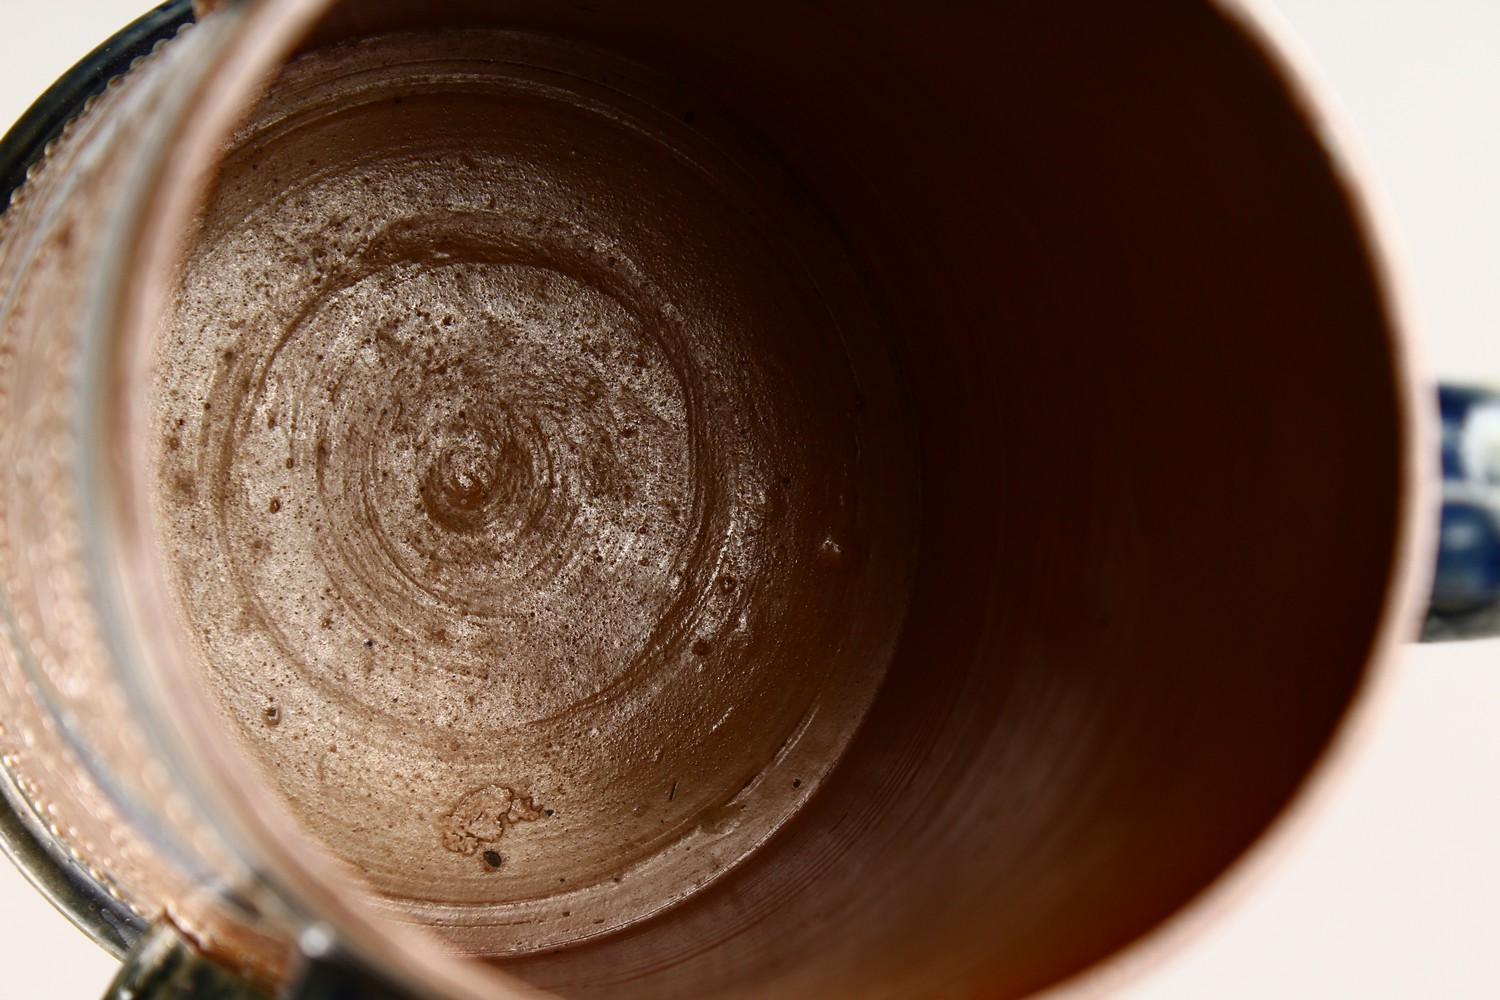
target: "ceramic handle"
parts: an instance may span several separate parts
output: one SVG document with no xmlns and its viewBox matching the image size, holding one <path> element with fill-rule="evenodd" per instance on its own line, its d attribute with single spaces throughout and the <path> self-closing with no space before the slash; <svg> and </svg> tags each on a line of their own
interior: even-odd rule
<svg viewBox="0 0 1500 1000">
<path fill-rule="evenodd" d="M 1444 384 L 1437 389 L 1441 427 L 1441 512 L 1431 597 L 1422 635 L 1423 642 L 1500 637 L 1500 394 L 1486 389 Z"/>
</svg>

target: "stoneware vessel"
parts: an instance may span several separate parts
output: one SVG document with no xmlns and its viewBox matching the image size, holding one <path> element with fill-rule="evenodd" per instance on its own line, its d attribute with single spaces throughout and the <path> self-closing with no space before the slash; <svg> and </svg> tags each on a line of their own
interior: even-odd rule
<svg viewBox="0 0 1500 1000">
<path fill-rule="evenodd" d="M 22 120 L 0 155 L 0 562 L 5 630 L 0 685 L 6 840 L 38 886 L 126 964 L 113 995 L 758 1000 L 1018 997 L 1098 990 L 1100 968 L 1138 942 L 1178 940 L 1341 748 L 1422 593 L 1428 418 L 1386 240 L 1331 115 L 1256 12 L 1235 0 L 890 2 L 232 0 L 162 6 L 85 61 Z"/>
</svg>

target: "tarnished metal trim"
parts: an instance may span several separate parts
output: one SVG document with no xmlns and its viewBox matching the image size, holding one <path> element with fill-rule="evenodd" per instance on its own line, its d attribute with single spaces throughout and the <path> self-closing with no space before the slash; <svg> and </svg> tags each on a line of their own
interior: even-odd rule
<svg viewBox="0 0 1500 1000">
<path fill-rule="evenodd" d="M 44 158 L 48 147 L 95 98 L 160 44 L 173 38 L 195 18 L 190 0 L 172 0 L 156 7 L 94 50 L 53 84 L 18 120 L 0 142 L 0 213 L 9 205 L 14 192 L 24 184 L 31 169 Z M 15 863 L 29 882 L 78 927 L 109 952 L 122 959 L 146 931 L 146 922 L 72 859 L 53 840 L 6 773 L 0 775 L 0 850 Z"/>
<path fill-rule="evenodd" d="M 201 954 L 171 925 L 163 922 L 157 924 L 139 941 L 106 994 L 104 1000 L 270 1000 L 269 994 L 234 975 Z"/>
</svg>

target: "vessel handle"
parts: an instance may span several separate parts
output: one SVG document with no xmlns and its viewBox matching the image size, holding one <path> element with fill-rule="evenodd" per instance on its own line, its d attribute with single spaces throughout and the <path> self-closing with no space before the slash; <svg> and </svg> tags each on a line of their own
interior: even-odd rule
<svg viewBox="0 0 1500 1000">
<path fill-rule="evenodd" d="M 160 921 L 147 931 L 126 956 L 125 963 L 106 993 L 103 1000 L 273 1000 L 270 994 L 229 971 L 200 952 L 166 921 Z"/>
<path fill-rule="evenodd" d="M 304 934 L 297 971 L 275 996 L 231 971 L 196 948 L 187 938 L 167 921 L 158 921 L 141 937 L 127 955 L 124 964 L 103 1000 L 415 1000 L 361 969 L 360 964 L 333 944 L 334 938 L 317 927 Z"/>
</svg>

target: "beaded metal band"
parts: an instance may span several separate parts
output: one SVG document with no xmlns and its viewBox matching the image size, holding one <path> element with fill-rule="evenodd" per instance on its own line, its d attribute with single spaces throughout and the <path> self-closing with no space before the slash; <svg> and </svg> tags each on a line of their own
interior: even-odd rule
<svg viewBox="0 0 1500 1000">
<path fill-rule="evenodd" d="M 94 50 L 53 84 L 22 116 L 0 142 L 0 206 L 8 206 L 15 191 L 25 183 L 31 169 L 45 157 L 49 146 L 91 101 L 161 43 L 172 38 L 195 17 L 191 0 L 172 0 L 153 9 Z M 6 773 L 0 770 L 0 849 L 13 860 L 26 878 L 66 916 L 106 950 L 122 958 L 147 929 L 144 920 L 108 892 L 58 846 Z"/>
</svg>

